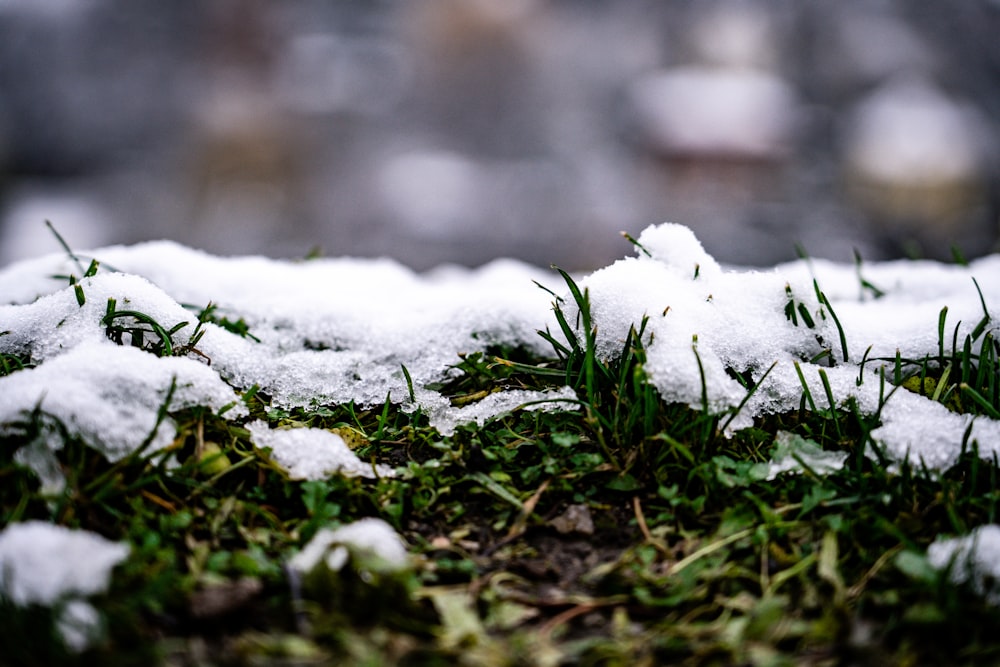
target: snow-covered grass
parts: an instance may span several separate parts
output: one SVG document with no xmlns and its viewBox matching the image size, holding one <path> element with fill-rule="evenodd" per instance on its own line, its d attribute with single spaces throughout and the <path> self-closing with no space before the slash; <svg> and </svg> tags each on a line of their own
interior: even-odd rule
<svg viewBox="0 0 1000 667">
<path fill-rule="evenodd" d="M 431 656 L 481 664 L 647 659 L 695 662 L 806 662 L 996 657 L 1000 644 L 977 624 L 997 622 L 984 554 L 996 551 L 997 453 L 1000 448 L 1000 370 L 991 305 L 1000 303 L 1000 256 L 957 265 L 910 261 L 874 264 L 804 260 L 762 271 L 721 267 L 684 226 L 652 225 L 633 241 L 636 254 L 583 277 L 502 260 L 474 271 L 451 266 L 418 275 L 389 260 L 219 258 L 167 242 L 57 253 L 0 270 L 0 545 L 29 520 L 95 532 L 128 551 L 105 592 L 71 586 L 39 607 L 16 596 L 30 576 L 56 582 L 73 576 L 57 559 L 25 565 L 21 551 L 0 550 L 0 606 L 18 620 L 0 633 L 28 663 L 35 649 L 21 627 L 48 638 L 69 617 L 86 589 L 107 622 L 88 617 L 86 638 L 61 631 L 68 651 L 38 653 L 63 662 L 135 653 L 189 664 L 194 637 L 239 660 L 304 651 L 317 660 L 339 654 L 360 662 Z"/>
</svg>

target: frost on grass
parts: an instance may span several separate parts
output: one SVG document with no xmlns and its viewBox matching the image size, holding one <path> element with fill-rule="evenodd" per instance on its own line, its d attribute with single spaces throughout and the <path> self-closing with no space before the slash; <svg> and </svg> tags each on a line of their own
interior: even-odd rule
<svg viewBox="0 0 1000 667">
<path fill-rule="evenodd" d="M 77 651 L 82 650 L 100 633 L 101 615 L 84 598 L 104 592 L 108 587 L 112 570 L 128 556 L 130 549 L 127 544 L 112 542 L 94 533 L 66 528 L 38 521 L 11 524 L 0 533 L 0 595 L 20 606 L 32 605 L 59 606 L 57 626 L 67 646 Z"/>
<path fill-rule="evenodd" d="M 937 570 L 946 570 L 952 582 L 958 584 L 967 584 L 990 604 L 1000 606 L 1000 525 L 984 525 L 972 531 L 968 536 L 937 540 L 928 547 L 927 556 L 929 564 Z"/>
<path fill-rule="evenodd" d="M 257 447 L 270 449 L 272 458 L 287 471 L 291 479 L 312 480 L 321 480 L 336 474 L 352 477 L 358 476 L 368 478 L 393 476 L 393 469 L 383 465 L 374 465 L 361 461 L 350 449 L 339 435 L 322 429 L 312 428 L 270 429 L 265 422 L 258 420 L 247 425 L 254 443 Z"/>
<path fill-rule="evenodd" d="M 542 395 L 492 394 L 475 406 L 455 407 L 434 388 L 454 377 L 459 354 L 486 352 L 494 345 L 521 346 L 541 355 L 552 353 L 537 330 L 558 331 L 550 297 L 536 282 L 556 291 L 569 323 L 576 322 L 575 305 L 557 276 L 513 261 L 498 261 L 476 270 L 447 267 L 419 275 L 389 260 L 329 259 L 292 262 L 253 257 L 219 258 L 165 241 L 86 252 L 103 262 L 101 272 L 80 282 L 87 301 L 81 308 L 75 291 L 53 275 L 72 274 L 75 264 L 60 254 L 16 264 L 0 272 L 0 314 L 0 352 L 28 358 L 39 367 L 0 378 L 0 396 L 11 393 L 15 377 L 40 372 L 63 357 L 86 356 L 92 366 L 129 367 L 130 361 L 113 361 L 125 352 L 106 339 L 101 321 L 108 297 L 157 318 L 166 327 L 189 321 L 177 334 L 182 347 L 194 330 L 195 311 L 213 301 L 222 317 L 245 321 L 256 340 L 207 322 L 195 352 L 174 360 L 151 358 L 148 372 L 158 393 L 140 401 L 148 425 L 155 396 L 163 396 L 165 378 L 175 373 L 216 410 L 256 384 L 276 408 L 347 403 L 373 408 L 388 399 L 408 410 L 421 409 L 444 434 L 463 421 L 479 422 L 527 402 L 551 398 L 554 406 L 567 407 L 567 388 Z M 983 258 L 966 267 L 907 261 L 861 265 L 804 260 L 758 271 L 720 267 L 685 226 L 665 224 L 648 227 L 639 237 L 635 255 L 579 279 L 590 300 L 598 354 L 607 360 L 619 353 L 629 331 L 645 318 L 646 375 L 664 399 L 725 415 L 728 432 L 747 427 L 760 415 L 798 410 L 806 385 L 814 410 L 845 409 L 850 401 L 863 413 L 879 415 L 881 425 L 871 436 L 890 459 L 945 470 L 973 440 L 988 459 L 1000 445 L 1000 422 L 953 413 L 929 398 L 882 384 L 880 370 L 891 379 L 894 355 L 910 359 L 937 358 L 939 314 L 948 307 L 944 330 L 961 344 L 984 315 L 973 278 L 977 278 L 985 304 L 1000 304 L 1000 257 Z M 53 377 L 34 390 L 48 410 L 93 398 L 112 410 L 119 398 L 104 399 L 91 385 L 80 385 L 79 393 L 59 390 Z M 759 385 L 749 400 L 736 412 L 747 393 L 737 373 Z M 26 407 L 23 399 L 0 417 L 4 424 Z M 140 384 L 124 370 L 119 385 Z M 240 405 L 225 415 L 242 416 Z"/>
</svg>

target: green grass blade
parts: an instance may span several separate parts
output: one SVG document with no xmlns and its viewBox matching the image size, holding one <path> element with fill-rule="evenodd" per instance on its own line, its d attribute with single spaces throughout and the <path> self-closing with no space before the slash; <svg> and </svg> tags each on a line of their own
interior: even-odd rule
<svg viewBox="0 0 1000 667">
<path fill-rule="evenodd" d="M 965 383 L 961 383 L 960 388 L 963 394 L 972 400 L 982 409 L 983 413 L 993 419 L 1000 420 L 1000 411 L 989 401 L 971 386 Z"/>
<path fill-rule="evenodd" d="M 849 357 L 846 334 L 832 305 L 826 296 L 819 288 L 818 283 L 814 279 L 814 284 L 819 300 L 828 309 L 837 329 L 842 349 L 844 362 L 849 362 Z"/>
<path fill-rule="evenodd" d="M 810 390 L 808 384 L 805 379 L 804 375 L 798 362 L 796 360 L 793 364 L 797 375 L 803 388 L 804 393 L 803 395 L 809 406 L 811 412 L 818 412 Z"/>
</svg>

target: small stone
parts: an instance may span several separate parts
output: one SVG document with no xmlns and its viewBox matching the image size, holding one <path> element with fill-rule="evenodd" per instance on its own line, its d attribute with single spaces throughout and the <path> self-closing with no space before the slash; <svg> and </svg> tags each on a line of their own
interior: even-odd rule
<svg viewBox="0 0 1000 667">
<path fill-rule="evenodd" d="M 234 612 L 247 606 L 263 591 L 263 584 L 259 579 L 252 577 L 244 577 L 233 581 L 208 585 L 192 594 L 190 602 L 190 608 L 192 616 L 199 619 L 212 619 L 221 617 Z"/>
<path fill-rule="evenodd" d="M 433 538 L 430 542 L 430 546 L 435 549 L 447 549 L 452 546 L 452 542 L 445 536 L 441 535 Z"/>
<path fill-rule="evenodd" d="M 584 535 L 592 535 L 594 532 L 594 526 L 589 507 L 585 504 L 576 504 L 568 507 L 564 513 L 549 522 L 549 524 L 561 534 L 565 534 L 576 533 Z"/>
</svg>

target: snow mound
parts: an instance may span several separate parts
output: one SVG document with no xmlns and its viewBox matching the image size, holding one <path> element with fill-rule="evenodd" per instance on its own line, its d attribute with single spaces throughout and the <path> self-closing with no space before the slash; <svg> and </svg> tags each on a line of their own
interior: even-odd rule
<svg viewBox="0 0 1000 667">
<path fill-rule="evenodd" d="M 985 459 L 1000 449 L 1000 422 L 952 413 L 941 404 L 905 390 L 896 391 L 883 406 L 879 400 L 894 388 L 881 385 L 879 371 L 886 370 L 889 377 L 897 350 L 904 358 L 919 359 L 938 356 L 937 326 L 942 309 L 947 307 L 945 331 L 961 343 L 985 315 L 974 277 L 987 304 L 1000 302 L 1000 256 L 990 256 L 965 267 L 928 262 L 899 261 L 855 266 L 822 261 L 799 261 L 766 271 L 722 270 L 685 226 L 666 224 L 650 227 L 639 236 L 636 256 L 619 261 L 580 280 L 580 288 L 588 290 L 599 355 L 609 360 L 619 353 L 631 327 L 637 328 L 646 316 L 647 375 L 664 399 L 700 409 L 705 400 L 712 412 L 725 413 L 738 407 L 748 393 L 732 373 L 748 373 L 760 387 L 729 424 L 730 431 L 750 426 L 756 416 L 798 409 L 805 383 L 819 410 L 830 407 L 821 373 L 825 375 L 838 409 L 853 399 L 863 414 L 880 413 L 881 424 L 872 437 L 893 461 L 909 460 L 933 470 L 945 469 L 957 461 L 967 429 Z M 568 321 L 576 320 L 575 306 L 568 304 Z M 822 364 L 808 361 L 828 350 Z M 861 280 L 884 292 L 879 298 Z"/>
<path fill-rule="evenodd" d="M 246 425 L 257 448 L 270 448 L 272 458 L 287 470 L 291 479 L 314 480 L 324 479 L 336 473 L 352 477 L 357 476 L 369 478 L 393 476 L 393 470 L 383 465 L 374 465 L 363 462 L 352 452 L 340 435 L 318 428 L 270 429 L 265 422 L 259 420 Z"/>
</svg>

